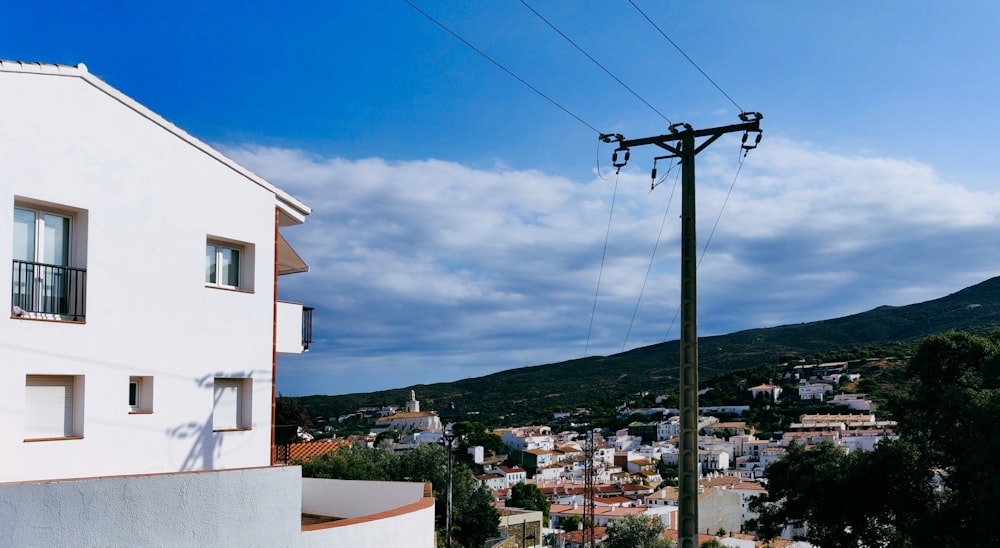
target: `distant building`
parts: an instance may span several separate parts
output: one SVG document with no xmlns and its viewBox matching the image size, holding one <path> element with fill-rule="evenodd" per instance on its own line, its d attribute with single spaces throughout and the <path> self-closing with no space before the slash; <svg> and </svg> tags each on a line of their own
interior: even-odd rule
<svg viewBox="0 0 1000 548">
<path fill-rule="evenodd" d="M 749 389 L 751 392 L 754 399 L 761 397 L 773 401 L 777 401 L 782 393 L 780 386 L 768 383 L 756 386 Z"/>
</svg>

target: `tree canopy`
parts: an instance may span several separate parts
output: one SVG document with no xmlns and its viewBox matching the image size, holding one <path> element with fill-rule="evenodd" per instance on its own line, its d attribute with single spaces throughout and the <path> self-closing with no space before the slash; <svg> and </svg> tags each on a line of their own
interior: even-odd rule
<svg viewBox="0 0 1000 548">
<path fill-rule="evenodd" d="M 534 484 L 518 483 L 511 488 L 511 496 L 506 502 L 506 507 L 523 508 L 521 509 L 540 511 L 543 513 L 543 522 L 545 526 L 548 526 L 551 504 L 539 488 Z"/>
<path fill-rule="evenodd" d="M 658 516 L 641 514 L 629 514 L 612 522 L 607 531 L 607 538 L 602 545 L 608 548 L 674 548 L 674 543 L 669 539 L 663 538 L 662 535 L 665 529 L 662 521 Z"/>
</svg>

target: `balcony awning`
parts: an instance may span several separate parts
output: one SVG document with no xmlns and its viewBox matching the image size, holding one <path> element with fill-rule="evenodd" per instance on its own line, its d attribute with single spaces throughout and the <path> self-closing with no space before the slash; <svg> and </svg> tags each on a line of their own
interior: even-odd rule
<svg viewBox="0 0 1000 548">
<path fill-rule="evenodd" d="M 277 247 L 278 275 L 290 274 L 309 271 L 309 267 L 301 258 L 279 232 L 278 236 Z"/>
</svg>

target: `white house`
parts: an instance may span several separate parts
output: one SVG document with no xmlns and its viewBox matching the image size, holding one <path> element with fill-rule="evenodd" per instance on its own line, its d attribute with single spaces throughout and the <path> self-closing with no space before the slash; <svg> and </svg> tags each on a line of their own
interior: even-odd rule
<svg viewBox="0 0 1000 548">
<path fill-rule="evenodd" d="M 826 383 L 811 383 L 798 386 L 798 395 L 802 400 L 813 399 L 823 401 L 825 397 L 825 394 L 833 392 L 833 386 Z"/>
<path fill-rule="evenodd" d="M 0 545 L 306 545 L 338 539 L 346 545 L 433 545 L 433 500 L 423 495 L 423 484 L 384 484 L 361 493 L 355 483 L 303 481 L 299 467 L 272 467 L 273 411 L 278 353 L 301 353 L 308 345 L 309 308 L 278 299 L 278 277 L 308 269 L 280 232 L 304 222 L 310 207 L 214 150 L 90 73 L 86 67 L 0 61 L 0 103 L 6 108 L 0 138 L 5 170 L 0 180 L 0 256 L 12 267 L 0 269 L 0 285 L 9 287 L 9 319 L 1 321 L 0 414 Z M 390 511 L 387 537 L 363 540 L 367 524 L 352 528 L 351 519 Z M 343 518 L 338 527 L 320 526 L 308 531 L 300 524 L 302 512 Z M 352 500 L 351 506 L 339 505 L 330 496 Z"/>
</svg>

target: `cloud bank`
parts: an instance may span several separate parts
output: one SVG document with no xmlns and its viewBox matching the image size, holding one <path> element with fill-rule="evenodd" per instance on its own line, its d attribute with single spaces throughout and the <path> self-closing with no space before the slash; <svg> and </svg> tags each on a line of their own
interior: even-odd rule
<svg viewBox="0 0 1000 548">
<path fill-rule="evenodd" d="M 377 158 L 349 159 L 319 156 L 298 150 L 245 145 L 220 148 L 228 155 L 314 208 L 305 225 L 284 231 L 312 271 L 282 279 L 282 297 L 315 305 L 313 350 L 305 356 L 280 361 L 278 389 L 287 395 L 352 393 L 475 377 L 505 369 L 610 353 L 678 338 L 675 317 L 679 301 L 680 195 L 676 174 L 660 164 L 662 183 L 650 191 L 649 162 L 635 158 L 619 175 L 594 173 L 590 180 L 575 180 L 537 171 L 505 168 L 478 169 L 440 160 L 395 162 Z M 699 266 L 699 334 L 703 336 L 848 315 L 883 305 L 904 305 L 942 296 L 996 275 L 1000 196 L 947 181 L 928 164 L 909 160 L 833 154 L 771 137 L 739 167 L 736 142 L 721 141 L 699 155 L 697 187 L 698 250 L 707 249 Z"/>
</svg>

